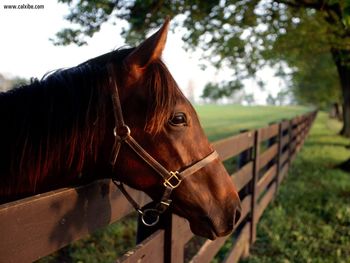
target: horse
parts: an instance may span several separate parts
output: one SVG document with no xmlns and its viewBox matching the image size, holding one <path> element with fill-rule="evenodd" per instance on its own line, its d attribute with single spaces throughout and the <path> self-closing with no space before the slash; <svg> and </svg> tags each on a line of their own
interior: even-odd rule
<svg viewBox="0 0 350 263">
<path fill-rule="evenodd" d="M 231 233 L 240 216 L 240 200 L 234 185 L 218 156 L 206 137 L 193 107 L 183 94 L 161 58 L 166 41 L 169 24 L 167 19 L 159 30 L 136 47 L 118 49 L 87 61 L 75 67 L 58 70 L 28 84 L 0 94 L 0 116 L 1 121 L 0 138 L 0 204 L 58 188 L 82 184 L 104 178 L 111 178 L 141 215 L 155 215 L 156 219 L 151 222 L 144 218 L 145 225 L 153 225 L 160 214 L 169 208 L 171 212 L 187 219 L 193 233 L 213 240 Z M 156 204 L 153 208 L 141 209 L 123 187 L 124 184 L 146 193 Z"/>
</svg>

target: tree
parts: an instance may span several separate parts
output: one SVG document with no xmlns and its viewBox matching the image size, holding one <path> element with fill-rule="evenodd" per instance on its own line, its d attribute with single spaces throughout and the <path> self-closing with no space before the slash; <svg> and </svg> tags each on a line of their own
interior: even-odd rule
<svg viewBox="0 0 350 263">
<path fill-rule="evenodd" d="M 266 103 L 269 105 L 277 105 L 277 103 L 276 98 L 272 96 L 273 95 L 269 93 L 267 98 L 266 99 Z"/>
<path fill-rule="evenodd" d="M 202 93 L 201 98 L 210 100 L 208 101 L 216 103 L 218 99 L 222 98 L 222 94 L 218 85 L 213 83 L 207 83 L 204 88 Z"/>
<path fill-rule="evenodd" d="M 303 64 L 298 66 L 303 70 L 296 70 L 293 74 L 291 90 L 295 98 L 302 104 L 309 104 L 314 105 L 321 109 L 329 109 L 334 103 L 338 104 L 342 102 L 341 97 L 341 92 L 339 80 L 337 73 L 336 68 L 328 53 L 323 55 L 311 57 L 309 59 L 309 64 L 304 61 Z"/>
<path fill-rule="evenodd" d="M 310 43 L 316 43 L 318 48 L 322 48 L 331 55 L 334 64 L 335 64 L 340 84 L 343 102 L 343 113 L 344 123 L 341 134 L 347 137 L 350 137 L 350 2 L 342 0 L 331 0 L 327 1 L 319 0 L 305 0 L 301 1 L 287 0 L 280 0 L 275 2 L 282 3 L 291 8 L 298 11 L 303 14 L 302 18 L 311 17 L 315 19 L 319 28 L 319 35 L 312 35 L 315 39 Z M 334 85 L 334 81 L 329 85 Z M 324 75 L 322 79 L 326 79 Z"/>
<path fill-rule="evenodd" d="M 301 104 L 313 105 L 322 109 L 327 109 L 335 103 L 341 103 L 341 92 L 339 79 L 336 67 L 329 52 L 330 48 L 327 44 L 327 35 L 324 31 L 326 27 L 325 23 L 318 13 L 312 12 L 311 13 L 306 10 L 299 10 L 298 15 L 298 19 L 294 22 L 286 25 L 286 30 L 287 34 L 280 34 L 272 44 L 273 48 L 269 51 L 266 51 L 266 58 L 272 63 L 278 63 L 282 60 L 288 64 L 289 72 L 286 73 L 283 65 L 278 66 L 277 76 L 285 78 L 289 85 L 289 89 L 296 101 Z M 315 36 L 318 36 L 319 41 L 314 41 Z M 295 12 L 290 15 L 295 17 Z"/>
<path fill-rule="evenodd" d="M 240 89 L 244 86 L 243 85 L 240 81 L 227 81 L 229 82 L 225 82 L 218 84 L 210 82 L 205 85 L 201 98 L 206 99 L 208 99 L 213 102 L 217 102 L 219 99 L 232 97 L 235 91 Z"/>
<path fill-rule="evenodd" d="M 276 98 L 277 104 L 281 106 L 287 104 L 288 99 L 291 97 L 291 92 L 288 90 L 280 90 L 277 94 Z"/>
<path fill-rule="evenodd" d="M 100 29 L 101 24 L 118 17 L 129 22 L 129 27 L 124 28 L 123 34 L 128 43 L 133 43 L 144 36 L 146 29 L 152 28 L 161 24 L 166 16 L 177 17 L 176 21 L 187 29 L 184 39 L 188 48 L 200 47 L 204 50 L 203 57 L 217 67 L 227 66 L 233 69 L 235 81 L 252 75 L 268 61 L 286 61 L 291 60 L 296 50 L 289 54 L 286 48 L 279 58 L 277 51 L 283 50 L 283 46 L 278 46 L 280 39 L 286 39 L 301 50 L 312 50 L 330 54 L 337 71 L 342 94 L 344 123 L 341 134 L 350 137 L 350 5 L 349 1 L 343 0 L 228 0 L 191 1 L 187 0 L 178 1 L 122 0 L 96 0 L 92 1 L 82 0 L 59 0 L 59 2 L 71 4 L 71 10 L 67 18 L 70 22 L 80 25 L 78 29 L 65 29 L 57 34 L 56 44 L 65 44 L 73 42 L 81 45 L 87 42 L 85 36 L 91 36 Z M 305 45 L 298 45 L 300 39 L 291 38 L 290 30 L 295 28 L 310 41 Z M 312 31 L 316 26 L 318 30 L 316 35 Z"/>
<path fill-rule="evenodd" d="M 254 104 L 255 102 L 254 95 L 252 94 L 244 94 L 243 100 L 246 104 L 250 106 Z"/>
</svg>

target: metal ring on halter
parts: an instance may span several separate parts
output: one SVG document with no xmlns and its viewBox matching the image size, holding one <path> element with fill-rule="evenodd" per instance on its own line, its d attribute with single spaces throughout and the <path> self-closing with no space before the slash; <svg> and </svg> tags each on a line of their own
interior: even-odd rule
<svg viewBox="0 0 350 263">
<path fill-rule="evenodd" d="M 145 209 L 141 214 L 141 219 L 144 225 L 148 226 L 149 227 L 156 225 L 159 221 L 160 216 L 159 215 L 159 211 L 156 209 L 152 209 L 153 208 L 149 209 Z M 154 221 L 148 222 L 147 223 L 147 219 L 144 217 L 147 217 L 147 214 L 154 218 Z M 153 216 L 152 214 L 153 212 Z"/>
<path fill-rule="evenodd" d="M 130 136 L 131 132 L 130 128 L 126 125 L 124 125 L 120 127 L 115 127 L 113 132 L 115 137 L 118 136 L 121 141 L 124 141 L 125 140 Z"/>
</svg>

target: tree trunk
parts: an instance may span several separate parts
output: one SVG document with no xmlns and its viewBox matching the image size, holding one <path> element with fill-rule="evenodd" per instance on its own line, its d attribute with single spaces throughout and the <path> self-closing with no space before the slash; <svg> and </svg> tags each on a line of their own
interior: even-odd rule
<svg viewBox="0 0 350 263">
<path fill-rule="evenodd" d="M 340 103 L 336 102 L 332 105 L 329 115 L 332 118 L 334 118 L 340 121 L 343 121 L 342 105 L 341 107 Z"/>
<path fill-rule="evenodd" d="M 340 80 L 342 90 L 343 100 L 343 127 L 340 134 L 346 137 L 350 138 L 350 50 L 346 50 L 332 49 L 332 55 L 336 65 Z"/>
<path fill-rule="evenodd" d="M 343 113 L 344 123 L 342 130 L 341 130 L 340 134 L 346 137 L 350 138 L 350 126 L 349 122 L 350 116 L 350 96 L 348 96 L 347 101 L 348 102 L 344 102 L 344 109 Z M 345 121 L 346 119 L 347 121 L 347 122 Z M 349 91 L 348 92 L 349 94 Z"/>
<path fill-rule="evenodd" d="M 336 117 L 339 121 L 343 121 L 343 112 L 342 107 L 340 103 L 335 103 L 336 105 L 335 104 L 336 110 Z"/>
</svg>

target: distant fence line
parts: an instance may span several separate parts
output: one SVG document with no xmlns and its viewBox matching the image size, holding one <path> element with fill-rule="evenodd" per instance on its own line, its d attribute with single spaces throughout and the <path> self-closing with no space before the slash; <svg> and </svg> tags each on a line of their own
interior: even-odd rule
<svg viewBox="0 0 350 263">
<path fill-rule="evenodd" d="M 117 221 L 134 211 L 128 202 L 120 192 L 108 179 L 97 181 L 91 184 L 75 188 L 66 188 L 27 198 L 0 206 L 0 262 L 31 262 L 54 252 L 72 242 L 92 233 L 97 229 Z M 211 261 L 228 238 L 232 240 L 232 247 L 226 255 L 224 262 L 238 262 L 240 258 L 249 255 L 249 249 L 256 239 L 256 226 L 264 211 L 275 195 L 292 162 L 302 146 L 317 113 L 312 112 L 289 120 L 285 120 L 256 130 L 246 131 L 234 136 L 215 142 L 214 147 L 218 152 L 222 161 L 235 157 L 237 161 L 237 170 L 231 177 L 238 189 L 242 203 L 242 214 L 235 231 L 232 235 L 212 241 L 208 240 L 204 243 L 190 261 L 203 263 Z M 194 236 L 190 230 L 188 221 L 175 215 L 166 214 L 160 229 L 146 229 L 139 224 L 138 240 L 141 242 L 133 249 L 117 260 L 117 262 L 153 262 L 180 263 L 184 262 L 185 246 Z M 128 188 L 133 197 L 141 204 L 146 204 L 151 201 L 144 193 Z"/>
</svg>

